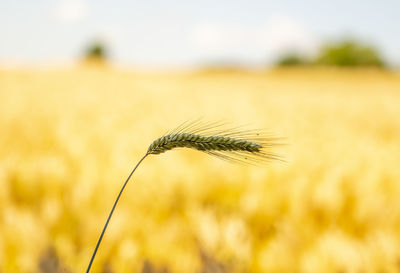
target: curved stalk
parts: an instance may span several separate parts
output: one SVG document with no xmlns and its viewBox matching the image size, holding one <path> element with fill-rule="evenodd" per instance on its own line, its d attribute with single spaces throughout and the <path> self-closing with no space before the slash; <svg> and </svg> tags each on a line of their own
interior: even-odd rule
<svg viewBox="0 0 400 273">
<path fill-rule="evenodd" d="M 103 237 L 116 206 L 129 180 L 137 168 L 141 163 L 149 154 L 147 152 L 140 160 L 134 168 L 126 180 L 121 189 L 118 195 L 110 212 L 102 231 L 97 243 L 97 244 L 93 253 L 91 259 L 87 268 L 86 273 L 89 273 L 90 270 L 94 259 Z"/>
</svg>

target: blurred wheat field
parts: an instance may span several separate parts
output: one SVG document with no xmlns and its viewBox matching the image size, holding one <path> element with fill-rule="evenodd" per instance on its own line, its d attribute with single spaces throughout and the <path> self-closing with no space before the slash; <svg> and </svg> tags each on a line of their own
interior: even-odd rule
<svg viewBox="0 0 400 273">
<path fill-rule="evenodd" d="M 393 72 L 358 70 L 279 70 L 260 73 L 230 72 L 147 74 L 108 68 L 83 67 L 62 70 L 0 71 L 0 272 L 82 272 L 86 267 L 109 210 L 125 178 L 153 140 L 185 120 L 204 116 L 209 120 L 227 119 L 234 125 L 251 123 L 252 127 L 265 128 L 285 139 L 288 145 L 276 151 L 286 158 L 287 163 L 272 163 L 263 167 L 255 167 L 230 164 L 195 151 L 174 151 L 158 156 L 151 156 L 140 167 L 129 184 L 117 208 L 94 263 L 92 272 L 400 272 L 400 75 Z"/>
</svg>

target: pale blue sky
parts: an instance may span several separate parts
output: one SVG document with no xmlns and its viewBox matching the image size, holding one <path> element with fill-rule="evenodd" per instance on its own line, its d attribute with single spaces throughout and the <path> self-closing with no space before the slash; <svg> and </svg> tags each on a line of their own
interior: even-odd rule
<svg viewBox="0 0 400 273">
<path fill-rule="evenodd" d="M 181 67 L 194 66 L 212 61 L 229 60 L 259 65 L 271 62 L 281 53 L 293 50 L 312 55 L 323 41 L 338 39 L 342 37 L 358 37 L 376 46 L 392 64 L 400 65 L 400 0 L 394 0 L 338 0 L 334 1 L 306 0 L 299 1 L 289 0 L 279 1 L 241 0 L 164 1 L 158 0 L 141 1 L 69 0 L 26 0 L 12 1 L 0 0 L 0 64 L 37 64 L 70 62 L 77 59 L 88 42 L 94 39 L 101 39 L 108 43 L 112 59 L 115 63 L 139 66 L 163 67 L 168 66 Z"/>
</svg>

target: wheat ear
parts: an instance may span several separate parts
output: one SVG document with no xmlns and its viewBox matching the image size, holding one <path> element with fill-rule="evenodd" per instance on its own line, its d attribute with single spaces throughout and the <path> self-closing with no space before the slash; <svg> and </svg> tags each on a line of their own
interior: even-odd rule
<svg viewBox="0 0 400 273">
<path fill-rule="evenodd" d="M 259 152 L 263 146 L 254 142 L 229 137 L 217 136 L 212 136 L 208 137 L 196 134 L 184 133 L 180 133 L 176 134 L 170 134 L 162 137 L 156 140 L 152 143 L 148 149 L 147 154 L 159 154 L 175 148 L 182 147 L 190 148 L 195 149 L 201 151 L 246 151 L 252 153 Z"/>
<path fill-rule="evenodd" d="M 198 121 L 184 123 L 171 132 L 153 141 L 144 155 L 133 169 L 123 185 L 108 216 L 89 263 L 86 273 L 89 273 L 90 269 L 110 220 L 118 202 L 130 178 L 141 163 L 147 156 L 152 154 L 157 155 L 176 148 L 189 148 L 201 151 L 225 160 L 244 163 L 257 163 L 272 160 L 282 160 L 279 156 L 269 152 L 267 149 L 272 146 L 277 145 L 277 138 L 267 137 L 261 132 L 257 130 L 243 130 L 241 127 L 225 129 L 223 123 L 204 124 Z"/>
</svg>

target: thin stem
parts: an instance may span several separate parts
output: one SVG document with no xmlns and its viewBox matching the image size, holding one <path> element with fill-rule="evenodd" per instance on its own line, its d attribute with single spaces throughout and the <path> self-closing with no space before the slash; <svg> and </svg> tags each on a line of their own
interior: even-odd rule
<svg viewBox="0 0 400 273">
<path fill-rule="evenodd" d="M 121 196 L 123 191 L 127 184 L 129 180 L 137 168 L 143 160 L 147 157 L 148 153 L 146 153 L 133 169 L 123 185 L 117 197 L 109 215 L 106 222 L 104 226 L 101 234 L 98 240 L 97 244 L 93 253 L 87 269 L 85 273 L 89 273 L 91 266 L 96 255 L 98 249 L 108 225 L 110 220 L 112 216 L 116 206 Z"/>
</svg>

